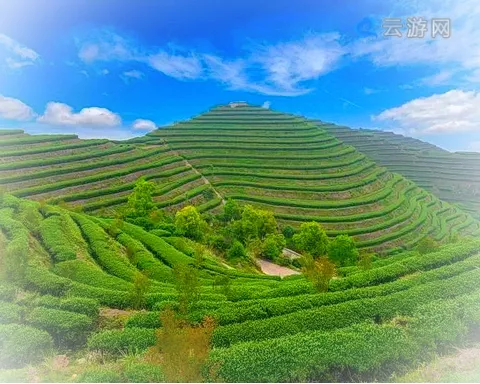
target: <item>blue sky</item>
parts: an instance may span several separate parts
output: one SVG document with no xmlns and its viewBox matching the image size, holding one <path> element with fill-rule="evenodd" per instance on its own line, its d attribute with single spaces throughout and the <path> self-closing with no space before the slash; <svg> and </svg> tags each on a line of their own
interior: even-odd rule
<svg viewBox="0 0 480 384">
<path fill-rule="evenodd" d="M 480 150 L 480 25 L 476 23 L 480 15 L 480 4 L 475 0 L 411 1 L 298 0 L 294 1 L 146 0 L 100 0 L 96 1 L 58 0 L 0 0 L 0 128 L 19 127 L 33 133 L 76 133 L 85 138 L 102 137 L 121 139 L 144 134 L 156 126 L 188 118 L 206 110 L 213 105 L 242 100 L 280 110 L 349 126 L 389 130 L 426 140 L 449 150 Z M 423 38 L 407 38 L 406 18 L 419 16 L 428 21 L 428 30 Z M 431 37 L 431 17 L 451 18 L 451 38 Z M 383 37 L 382 21 L 385 17 L 399 17 L 404 25 L 401 37 Z"/>
</svg>

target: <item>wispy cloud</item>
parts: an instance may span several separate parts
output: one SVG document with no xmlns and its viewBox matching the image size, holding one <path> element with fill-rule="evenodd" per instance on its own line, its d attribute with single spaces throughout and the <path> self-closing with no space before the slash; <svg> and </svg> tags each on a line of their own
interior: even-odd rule
<svg viewBox="0 0 480 384">
<path fill-rule="evenodd" d="M 143 72 L 136 70 L 129 70 L 131 71 L 127 71 L 123 72 L 123 76 L 126 77 L 130 78 L 139 79 L 143 78 L 144 76 Z"/>
<path fill-rule="evenodd" d="M 9 56 L 5 59 L 7 66 L 13 69 L 18 69 L 27 66 L 35 64 L 39 59 L 39 54 L 32 49 L 27 47 L 8 36 L 4 34 L 0 34 L 0 44 L 6 51 Z"/>
<path fill-rule="evenodd" d="M 347 53 L 340 43 L 340 35 L 334 33 L 310 35 L 300 40 L 269 45 L 258 45 L 245 52 L 244 57 L 226 58 L 210 53 L 198 52 L 180 47 L 143 47 L 139 44 L 112 32 L 104 31 L 95 34 L 93 38 L 79 43 L 79 58 L 88 65 L 97 61 L 114 61 L 143 63 L 167 76 L 183 81 L 202 80 L 213 80 L 223 84 L 232 90 L 241 90 L 271 95 L 291 96 L 304 94 L 313 91 L 305 84 L 335 69 L 341 58 Z"/>
</svg>

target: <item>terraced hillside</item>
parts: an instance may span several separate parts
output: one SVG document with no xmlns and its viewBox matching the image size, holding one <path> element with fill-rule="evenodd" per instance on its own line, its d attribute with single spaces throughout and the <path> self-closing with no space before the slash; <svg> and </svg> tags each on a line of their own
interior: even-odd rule
<svg viewBox="0 0 480 384">
<path fill-rule="evenodd" d="M 224 267 L 213 255 L 206 254 L 200 263 L 193 257 L 195 244 L 175 237 L 159 237 L 133 225 L 71 212 L 61 208 L 4 195 L 0 201 L 0 247 L 2 279 L 0 283 L 0 379 L 8 381 L 27 381 L 33 373 L 45 381 L 100 381 L 104 382 L 163 381 L 162 370 L 141 354 L 155 342 L 155 329 L 162 326 L 158 311 L 179 299 L 172 270 L 180 265 L 193 265 L 200 277 L 200 299 L 188 315 L 192 322 L 210 314 L 218 324 L 211 339 L 214 347 L 207 364 L 213 367 L 214 379 L 229 382 L 341 381 L 386 381 L 393 371 L 421 361 L 441 346 L 466 339 L 468 330 L 478 329 L 480 316 L 480 257 L 478 240 L 466 240 L 426 255 L 410 252 L 375 261 L 369 270 L 352 267 L 340 269 L 340 277 L 331 281 L 328 293 L 316 293 L 302 275 L 283 279 L 246 273 Z M 71 365 L 54 371 L 53 380 L 48 370 L 52 365 L 42 363 L 45 356 L 68 353 Z M 94 367 L 75 361 L 87 352 L 83 348 L 108 355 Z M 139 273 L 150 281 L 141 302 L 137 300 L 136 281 Z M 214 287 L 214 277 L 227 276 L 232 284 L 229 293 Z M 124 328 L 104 321 L 113 313 L 120 313 L 126 320 Z M 28 364 L 42 364 L 37 368 L 24 367 Z"/>
<path fill-rule="evenodd" d="M 428 234 L 439 241 L 456 232 L 466 235 L 479 232 L 479 223 L 469 215 L 437 198 L 408 180 L 377 165 L 361 152 L 337 139 L 322 127 L 301 118 L 253 106 L 236 107 L 220 106 L 190 120 L 157 130 L 147 136 L 122 143 L 114 143 L 103 140 L 81 140 L 71 136 L 32 136 L 11 132 L 0 137 L 0 185 L 16 196 L 56 203 L 63 202 L 94 214 L 108 216 L 124 206 L 137 178 L 141 176 L 158 184 L 154 193 L 157 207 L 175 211 L 186 204 L 194 204 L 203 212 L 217 212 L 223 200 L 230 198 L 273 210 L 280 222 L 297 226 L 306 221 L 319 221 L 331 237 L 343 233 L 354 236 L 360 248 L 391 252 L 399 247 L 409 247 Z"/>
<path fill-rule="evenodd" d="M 455 203 L 478 219 L 480 218 L 480 153 L 457 152 L 452 153 L 425 142 L 389 132 L 362 129 L 356 130 L 346 127 L 329 124 L 322 124 L 323 128 L 347 144 L 352 145 L 359 151 L 367 155 L 380 165 L 385 167 L 391 171 L 401 174 L 447 202 Z"/>
<path fill-rule="evenodd" d="M 220 196 L 254 204 L 272 210 L 282 222 L 298 226 L 301 222 L 314 220 L 320 222 L 331 236 L 344 233 L 354 236 L 361 248 L 392 249 L 399 245 L 413 244 L 420 238 L 429 233 L 439 240 L 457 230 L 464 233 L 478 232 L 478 224 L 470 216 L 443 202 L 411 182 L 378 166 L 361 152 L 337 139 L 322 127 L 297 117 L 257 107 L 248 106 L 232 108 L 228 106 L 220 106 L 188 121 L 158 130 L 141 139 L 145 143 L 167 143 L 170 148 L 185 159 L 196 171 L 204 176 Z M 211 194 L 211 210 L 215 211 L 220 198 L 215 194 Z"/>
<path fill-rule="evenodd" d="M 112 204 L 119 204 L 127 202 L 127 196 L 133 188 L 135 181 L 140 177 L 156 182 L 159 187 L 155 193 L 159 206 L 164 207 L 173 206 L 179 201 L 185 200 L 185 193 L 203 184 L 198 175 L 165 145 L 137 145 L 111 142 L 107 140 L 80 140 L 75 136 L 63 135 L 30 136 L 17 131 L 3 131 L 0 137 L 0 187 L 5 191 L 14 193 L 16 196 L 55 203 L 63 202 L 72 207 L 80 206 L 86 211 L 100 210 Z"/>
</svg>

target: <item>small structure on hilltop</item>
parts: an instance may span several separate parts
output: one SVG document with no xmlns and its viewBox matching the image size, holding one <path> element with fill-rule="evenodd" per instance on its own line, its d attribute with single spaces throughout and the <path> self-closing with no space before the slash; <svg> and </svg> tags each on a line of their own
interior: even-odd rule
<svg viewBox="0 0 480 384">
<path fill-rule="evenodd" d="M 241 106 L 248 106 L 248 103 L 244 101 L 238 101 L 236 102 L 230 102 L 229 105 L 231 108 L 235 108 Z"/>
</svg>

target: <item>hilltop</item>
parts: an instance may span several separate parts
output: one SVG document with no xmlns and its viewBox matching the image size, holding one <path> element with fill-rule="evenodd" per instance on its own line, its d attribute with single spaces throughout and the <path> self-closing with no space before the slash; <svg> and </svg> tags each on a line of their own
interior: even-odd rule
<svg viewBox="0 0 480 384">
<path fill-rule="evenodd" d="M 192 119 L 159 129 L 143 137 L 120 143 L 103 140 L 81 140 L 74 136 L 25 135 L 19 132 L 5 132 L 0 138 L 0 185 L 16 196 L 52 203 L 66 203 L 67 208 L 81 207 L 83 211 L 102 216 L 111 216 L 124 206 L 137 178 L 141 176 L 156 183 L 154 194 L 157 207 L 172 212 L 187 204 L 196 205 L 201 212 L 214 213 L 219 211 L 223 202 L 229 198 L 272 210 L 282 224 L 297 227 L 303 222 L 314 220 L 322 224 L 330 237 L 343 233 L 354 236 L 359 249 L 389 252 L 411 246 L 428 234 L 440 242 L 455 232 L 462 235 L 478 233 L 480 226 L 469 214 L 443 201 L 406 178 L 379 165 L 365 154 L 366 147 L 347 145 L 332 125 L 323 125 L 295 116 L 249 105 L 226 106 L 216 107 Z"/>
</svg>

